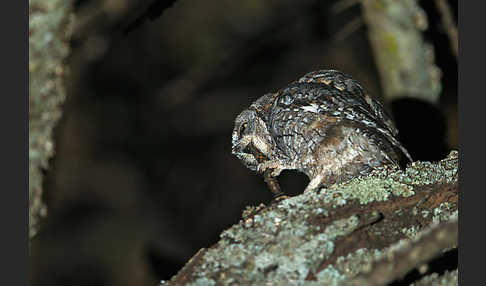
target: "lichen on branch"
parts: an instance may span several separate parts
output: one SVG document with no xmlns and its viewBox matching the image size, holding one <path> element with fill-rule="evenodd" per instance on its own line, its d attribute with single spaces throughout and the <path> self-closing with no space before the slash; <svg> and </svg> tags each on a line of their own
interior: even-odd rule
<svg viewBox="0 0 486 286">
<path fill-rule="evenodd" d="M 63 79 L 67 71 L 64 61 L 69 52 L 68 42 L 71 32 L 72 14 L 72 1 L 60 0 L 29 0 L 29 238 L 33 237 L 38 230 L 39 219 L 46 215 L 47 210 L 42 198 L 43 191 L 42 186 L 43 179 L 42 170 L 49 168 L 49 159 L 54 154 L 55 146 L 53 139 L 53 130 L 57 124 L 62 114 L 62 105 L 66 97 Z"/>
<path fill-rule="evenodd" d="M 167 285 L 265 285 L 269 282 L 273 285 L 345 285 L 362 273 L 370 273 L 379 261 L 402 249 L 421 244 L 420 238 L 433 226 L 439 227 L 457 218 L 457 202 L 458 198 L 457 179 L 458 153 L 452 152 L 447 158 L 437 163 L 415 162 L 405 170 L 387 169 L 375 173 L 368 177 L 359 178 L 318 191 L 310 191 L 269 206 L 250 207 L 245 210 L 239 223 L 222 232 L 219 241 L 209 248 L 200 250 L 185 266 L 180 272 L 169 281 Z M 422 265 L 432 258 L 434 253 L 427 252 L 427 258 L 419 253 L 415 260 L 409 260 L 406 270 Z M 402 278 L 403 272 L 387 276 L 388 281 Z"/>
</svg>

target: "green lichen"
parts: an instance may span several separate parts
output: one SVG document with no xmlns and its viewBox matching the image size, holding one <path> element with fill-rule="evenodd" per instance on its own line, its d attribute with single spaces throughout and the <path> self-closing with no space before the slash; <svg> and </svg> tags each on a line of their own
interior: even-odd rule
<svg viewBox="0 0 486 286">
<path fill-rule="evenodd" d="M 386 4 L 384 0 L 374 0 L 373 3 L 373 7 L 377 10 L 381 11 L 385 10 L 386 6 Z"/>
<path fill-rule="evenodd" d="M 387 33 L 383 34 L 383 45 L 385 49 L 385 50 L 394 61 L 398 61 L 400 60 L 399 53 L 399 47 L 394 35 L 390 33 Z"/>
<path fill-rule="evenodd" d="M 365 177 L 352 180 L 348 182 L 330 188 L 328 192 L 334 194 L 339 193 L 345 199 L 359 199 L 361 204 L 365 204 L 376 201 L 383 201 L 388 199 L 390 195 L 409 197 L 408 196 L 414 195 L 413 188 L 405 184 L 404 184 L 390 180 L 373 177 Z"/>
</svg>

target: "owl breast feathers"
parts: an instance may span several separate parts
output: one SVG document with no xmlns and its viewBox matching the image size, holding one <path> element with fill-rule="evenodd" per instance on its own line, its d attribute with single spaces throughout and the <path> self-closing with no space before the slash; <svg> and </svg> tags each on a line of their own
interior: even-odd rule
<svg viewBox="0 0 486 286">
<path fill-rule="evenodd" d="M 342 182 L 358 176 L 365 175 L 385 165 L 398 165 L 402 162 L 411 160 L 409 153 L 396 138 L 398 131 L 380 103 L 376 99 L 365 93 L 358 82 L 347 75 L 335 70 L 323 70 L 309 73 L 277 92 L 267 94 L 255 101 L 252 105 L 237 116 L 232 136 L 232 152 L 250 169 L 275 178 L 284 170 L 297 170 L 306 174 L 310 180 L 307 190 Z"/>
</svg>

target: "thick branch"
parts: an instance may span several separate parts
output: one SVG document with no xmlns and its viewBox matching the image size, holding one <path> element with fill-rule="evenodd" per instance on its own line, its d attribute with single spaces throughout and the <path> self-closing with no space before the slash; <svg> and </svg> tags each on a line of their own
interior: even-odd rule
<svg viewBox="0 0 486 286">
<path fill-rule="evenodd" d="M 263 285 L 270 282 L 276 286 L 290 283 L 315 285 L 330 284 L 346 284 L 353 279 L 362 279 L 374 283 L 375 271 L 380 272 L 381 261 L 394 254 L 396 258 L 397 268 L 384 278 L 390 281 L 399 277 L 428 260 L 441 251 L 454 246 L 457 237 L 447 222 L 457 217 L 457 152 L 453 152 L 449 157 L 439 163 L 415 162 L 405 170 L 385 170 L 368 177 L 357 179 L 316 192 L 309 192 L 282 201 L 269 207 L 262 206 L 246 209 L 240 222 L 221 234 L 221 240 L 214 246 L 202 250 L 170 281 L 169 285 L 209 284 L 228 285 L 235 283 L 239 285 Z M 422 235 L 421 231 L 437 224 L 446 231 L 438 230 Z M 362 272 L 371 274 L 357 277 Z M 416 251 L 425 247 L 428 251 Z M 433 236 L 439 232 L 444 235 Z M 404 249 L 402 253 L 395 250 Z"/>
<path fill-rule="evenodd" d="M 71 26 L 72 22 L 71 9 L 72 1 L 60 0 L 29 0 L 29 133 L 29 237 L 32 238 L 37 233 L 39 220 L 47 211 L 42 199 L 43 190 L 42 185 L 43 177 L 41 171 L 49 167 L 48 159 L 54 154 L 55 147 L 52 133 L 61 116 L 61 108 L 66 96 L 63 81 L 63 77 L 67 69 L 63 62 L 69 52 L 68 41 L 71 34 Z"/>
</svg>

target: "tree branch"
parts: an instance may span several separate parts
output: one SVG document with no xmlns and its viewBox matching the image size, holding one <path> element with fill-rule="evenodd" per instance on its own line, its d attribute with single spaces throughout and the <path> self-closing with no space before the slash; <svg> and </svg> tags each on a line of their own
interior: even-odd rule
<svg viewBox="0 0 486 286">
<path fill-rule="evenodd" d="M 63 62 L 69 52 L 68 42 L 72 32 L 72 1 L 58 0 L 47 1 L 41 0 L 30 0 L 29 5 L 29 110 L 29 238 L 33 238 L 38 230 L 39 220 L 47 214 L 47 209 L 42 200 L 43 189 L 42 185 L 43 181 L 42 170 L 49 169 L 49 160 L 55 152 L 55 146 L 53 138 L 53 130 L 61 117 L 62 111 L 62 105 L 66 97 L 66 93 L 63 81 L 67 68 Z"/>
<path fill-rule="evenodd" d="M 249 285 L 270 283 L 280 285 L 291 283 L 312 285 L 337 284 L 345 285 L 354 279 L 375 283 L 377 273 L 383 273 L 385 262 L 393 254 L 391 260 L 397 267 L 383 278 L 390 282 L 430 259 L 443 250 L 454 246 L 457 239 L 456 223 L 458 194 L 457 183 L 457 152 L 452 152 L 449 157 L 437 163 L 415 162 L 405 170 L 385 169 L 368 177 L 360 178 L 316 192 L 308 192 L 267 207 L 262 205 L 245 209 L 241 222 L 222 232 L 220 242 L 207 249 L 203 249 L 190 260 L 180 272 L 169 281 L 168 285 L 208 284 L 215 285 Z M 427 230 L 434 225 L 439 225 L 431 231 Z"/>
<path fill-rule="evenodd" d="M 389 101 L 401 97 L 414 97 L 432 103 L 437 103 L 441 88 L 440 80 L 441 72 L 434 62 L 434 55 L 432 47 L 423 40 L 422 33 L 428 26 L 426 14 L 418 5 L 416 0 L 405 1 L 383 0 L 361 0 L 365 22 L 368 28 L 368 34 L 374 54 L 377 67 L 380 76 L 385 98 Z"/>
<path fill-rule="evenodd" d="M 384 285 L 402 277 L 407 273 L 415 268 L 419 265 L 426 262 L 431 259 L 440 255 L 446 249 L 457 247 L 458 231 L 458 222 L 456 217 L 449 222 L 439 225 L 433 227 L 420 233 L 420 237 L 417 241 L 410 242 L 395 253 L 393 251 L 383 259 L 375 263 L 371 272 L 360 276 L 350 281 L 349 285 L 358 285 L 362 286 L 373 285 Z"/>
</svg>

